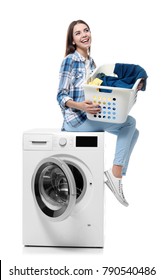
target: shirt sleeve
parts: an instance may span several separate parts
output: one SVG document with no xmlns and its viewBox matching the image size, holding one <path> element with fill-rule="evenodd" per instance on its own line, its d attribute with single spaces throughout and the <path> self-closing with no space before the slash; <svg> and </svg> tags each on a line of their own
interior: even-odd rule
<svg viewBox="0 0 163 280">
<path fill-rule="evenodd" d="M 64 109 L 66 107 L 65 104 L 68 100 L 72 99 L 69 95 L 70 86 L 71 78 L 72 67 L 73 61 L 71 57 L 66 57 L 63 61 L 61 65 L 60 71 L 59 74 L 59 86 L 57 94 L 57 100 L 61 108 Z"/>
</svg>

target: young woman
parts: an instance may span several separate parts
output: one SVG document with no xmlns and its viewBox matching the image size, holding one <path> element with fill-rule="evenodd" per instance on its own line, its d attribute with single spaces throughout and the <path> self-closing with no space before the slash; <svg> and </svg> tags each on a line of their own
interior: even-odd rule
<svg viewBox="0 0 163 280">
<path fill-rule="evenodd" d="M 57 97 L 57 99 L 62 111 L 64 120 L 62 130 L 75 132 L 88 131 L 104 131 L 117 135 L 117 140 L 115 154 L 112 168 L 104 173 L 107 179 L 106 183 L 116 197 L 124 206 L 128 206 L 128 203 L 125 198 L 123 192 L 122 178 L 126 173 L 130 157 L 133 149 L 138 138 L 139 133 L 136 127 L 136 122 L 134 118 L 129 115 L 125 123 L 121 124 L 98 122 L 87 119 L 86 113 L 95 114 L 100 111 L 100 107 L 96 104 L 84 99 L 83 83 L 95 68 L 95 61 L 90 57 L 91 41 L 91 32 L 87 23 L 81 20 L 77 20 L 72 22 L 69 26 L 67 33 L 66 48 L 65 56 L 60 69 L 60 79 Z M 141 84 L 137 90 L 141 89 Z"/>
</svg>

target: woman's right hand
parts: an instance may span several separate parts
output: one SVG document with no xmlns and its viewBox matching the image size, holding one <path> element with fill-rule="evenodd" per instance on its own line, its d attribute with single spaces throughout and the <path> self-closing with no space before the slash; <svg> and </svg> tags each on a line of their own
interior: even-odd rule
<svg viewBox="0 0 163 280">
<path fill-rule="evenodd" d="M 86 100 L 82 102 L 79 102 L 80 110 L 81 110 L 87 113 L 91 114 L 95 114 L 101 111 L 101 110 L 100 106 L 95 103 L 93 103 L 93 102 L 89 100 Z"/>
<path fill-rule="evenodd" d="M 93 101 L 87 100 L 80 102 L 78 102 L 74 101 L 71 99 L 67 101 L 66 104 L 67 107 L 73 108 L 83 111 L 87 113 L 94 114 L 96 114 L 101 111 L 101 110 L 100 106 L 95 103 L 91 102 Z"/>
</svg>

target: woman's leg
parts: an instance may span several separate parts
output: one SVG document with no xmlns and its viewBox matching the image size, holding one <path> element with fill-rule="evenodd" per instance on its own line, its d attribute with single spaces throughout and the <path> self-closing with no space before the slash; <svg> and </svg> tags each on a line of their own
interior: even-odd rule
<svg viewBox="0 0 163 280">
<path fill-rule="evenodd" d="M 136 122 L 134 118 L 129 115 L 125 123 L 120 124 L 108 123 L 86 120 L 83 124 L 76 128 L 74 128 L 67 124 L 64 125 L 64 129 L 67 131 L 77 132 L 98 131 L 106 131 L 110 133 L 115 134 L 117 137 L 116 147 L 112 170 L 106 171 L 105 174 L 107 178 L 106 183 L 110 189 L 119 201 L 121 203 L 125 206 L 128 206 L 128 202 L 127 202 L 123 193 L 123 188 L 121 180 L 122 175 L 126 174 L 127 169 L 130 157 L 138 137 L 138 130 L 134 127 L 136 126 Z"/>
<path fill-rule="evenodd" d="M 130 145 L 129 152 L 127 154 L 125 161 L 125 163 L 122 170 L 122 176 L 125 176 L 127 171 L 128 166 L 131 154 L 133 150 L 139 136 L 139 132 L 136 128 L 135 130 L 135 133 L 134 134 Z"/>
<path fill-rule="evenodd" d="M 112 169 L 113 173 L 117 178 L 121 178 L 126 175 L 129 162 L 131 154 L 136 143 L 139 136 L 139 132 L 136 128 L 133 136 L 129 149 L 128 153 L 126 154 L 126 158 L 124 162 L 123 166 L 114 164 Z"/>
<path fill-rule="evenodd" d="M 134 118 L 130 116 L 128 116 L 126 122 L 122 123 L 123 124 L 110 123 L 94 121 L 87 119 L 84 123 L 77 127 L 73 127 L 70 125 L 65 123 L 63 128 L 67 131 L 76 132 L 93 132 L 97 131 L 98 132 L 102 131 L 101 132 L 105 131 L 113 134 L 117 136 L 115 155 L 113 163 L 113 174 L 117 177 L 121 177 L 126 174 L 127 169 L 130 157 L 139 135 L 138 130 L 134 127 L 136 127 L 136 122 Z"/>
<path fill-rule="evenodd" d="M 121 170 L 121 175 L 125 175 L 126 173 L 130 157 L 139 135 L 138 131 L 136 128 L 136 122 L 134 118 L 130 116 L 129 115 L 125 123 L 121 124 L 121 126 L 114 131 L 111 132 L 117 135 L 117 139 L 116 146 L 115 155 L 113 163 L 114 168 L 112 169 L 118 172 L 117 176 L 118 178 L 118 173 L 120 176 L 120 168 Z M 116 172 L 115 175 L 116 177 Z"/>
<path fill-rule="evenodd" d="M 82 124 L 77 127 L 72 127 L 71 124 L 64 123 L 63 127 L 64 129 L 64 130 L 72 132 L 102 132 L 104 131 L 103 127 L 103 123 L 95 121 L 92 121 L 88 119 L 86 119 L 83 124 Z"/>
</svg>

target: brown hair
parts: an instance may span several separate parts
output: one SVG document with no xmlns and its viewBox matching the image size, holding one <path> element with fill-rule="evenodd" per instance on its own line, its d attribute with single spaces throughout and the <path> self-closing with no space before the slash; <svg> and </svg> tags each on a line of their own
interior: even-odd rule
<svg viewBox="0 0 163 280">
<path fill-rule="evenodd" d="M 73 43 L 73 29 L 76 24 L 85 24 L 88 28 L 90 31 L 89 25 L 85 22 L 82 20 L 78 20 L 71 22 L 68 28 L 66 42 L 66 47 L 65 56 L 66 56 L 71 53 L 74 53 L 76 49 L 76 47 Z"/>
</svg>

